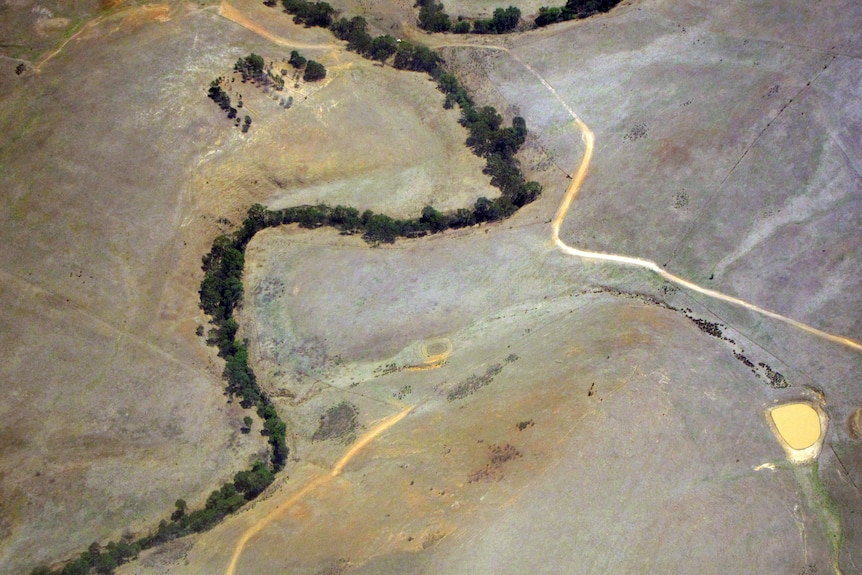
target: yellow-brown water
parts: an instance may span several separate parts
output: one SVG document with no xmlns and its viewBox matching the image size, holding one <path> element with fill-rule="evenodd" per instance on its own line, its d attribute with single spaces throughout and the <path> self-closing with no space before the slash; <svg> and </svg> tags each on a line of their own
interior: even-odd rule
<svg viewBox="0 0 862 575">
<path fill-rule="evenodd" d="M 791 448 L 798 450 L 805 449 L 813 445 L 821 438 L 821 425 L 819 416 L 816 410 L 806 403 L 794 403 L 777 407 L 769 413 L 780 435 Z"/>
</svg>

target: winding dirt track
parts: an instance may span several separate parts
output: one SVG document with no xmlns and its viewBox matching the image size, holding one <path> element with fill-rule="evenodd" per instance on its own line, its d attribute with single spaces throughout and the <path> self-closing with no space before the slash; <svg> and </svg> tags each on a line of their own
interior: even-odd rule
<svg viewBox="0 0 862 575">
<path fill-rule="evenodd" d="M 41 57 L 34 66 L 34 72 L 40 72 L 44 64 L 45 64 L 59 54 L 71 41 L 76 39 L 83 34 L 100 23 L 105 19 L 106 15 L 102 15 L 84 24 L 77 32 L 76 32 L 67 38 L 58 46 L 55 49 Z"/>
<path fill-rule="evenodd" d="M 441 42 L 438 46 L 477 48 L 505 52 L 538 79 L 541 84 L 551 93 L 573 119 L 576 126 L 579 130 L 585 146 L 585 152 L 568 188 L 552 221 L 552 242 L 564 253 L 581 258 L 597 261 L 607 261 L 647 269 L 657 274 L 667 281 L 698 293 L 741 307 L 782 322 L 816 336 L 862 352 L 862 342 L 823 331 L 793 319 L 750 303 L 740 298 L 700 286 L 690 281 L 666 271 L 653 261 L 630 256 L 588 251 L 567 245 L 560 238 L 559 231 L 586 176 L 593 153 L 595 140 L 594 134 L 558 93 L 539 73 L 504 46 L 475 44 L 459 42 Z"/>
</svg>

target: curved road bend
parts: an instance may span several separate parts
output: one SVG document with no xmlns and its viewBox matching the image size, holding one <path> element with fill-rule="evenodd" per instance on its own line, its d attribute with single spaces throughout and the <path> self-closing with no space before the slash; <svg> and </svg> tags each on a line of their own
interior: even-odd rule
<svg viewBox="0 0 862 575">
<path fill-rule="evenodd" d="M 466 46 L 506 52 L 539 80 L 571 116 L 579 130 L 585 146 L 585 152 L 568 188 L 552 221 L 552 231 L 551 240 L 564 253 L 584 259 L 613 262 L 647 269 L 657 274 L 669 282 L 706 296 L 733 304 L 777 320 L 816 336 L 862 352 L 862 342 L 823 331 L 793 319 L 750 303 L 740 298 L 728 295 L 713 289 L 705 288 L 665 270 L 653 261 L 630 256 L 588 251 L 567 245 L 560 238 L 559 231 L 586 176 L 593 152 L 595 140 L 594 134 L 548 82 L 536 71 L 508 49 L 501 46 L 465 44 L 445 44 L 449 46 Z"/>
</svg>

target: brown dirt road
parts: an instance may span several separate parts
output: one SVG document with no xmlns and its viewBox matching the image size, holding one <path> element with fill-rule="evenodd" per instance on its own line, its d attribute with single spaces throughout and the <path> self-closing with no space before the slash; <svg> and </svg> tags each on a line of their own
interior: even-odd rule
<svg viewBox="0 0 862 575">
<path fill-rule="evenodd" d="M 333 466 L 328 474 L 319 476 L 306 483 L 300 490 L 292 494 L 272 511 L 246 530 L 236 544 L 230 563 L 225 571 L 226 575 L 235 575 L 237 563 L 249 540 L 256 535 L 272 522 L 281 517 L 295 504 L 312 491 L 340 475 L 352 458 L 376 438 L 384 432 L 399 422 L 413 410 L 415 406 L 408 406 L 399 412 L 380 421 L 350 447 L 347 451 Z"/>
</svg>

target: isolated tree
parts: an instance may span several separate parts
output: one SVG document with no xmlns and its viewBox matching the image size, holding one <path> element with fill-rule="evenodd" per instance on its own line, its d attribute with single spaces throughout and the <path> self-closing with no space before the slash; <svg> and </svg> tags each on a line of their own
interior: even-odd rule
<svg viewBox="0 0 862 575">
<path fill-rule="evenodd" d="M 303 76 L 303 80 L 311 82 L 323 79 L 326 75 L 326 70 L 323 65 L 313 60 L 308 60 Z"/>
</svg>

